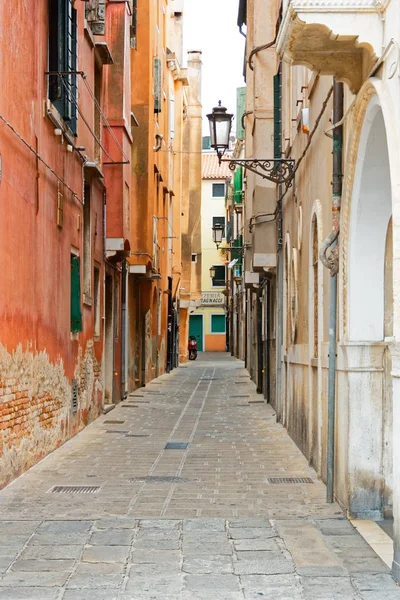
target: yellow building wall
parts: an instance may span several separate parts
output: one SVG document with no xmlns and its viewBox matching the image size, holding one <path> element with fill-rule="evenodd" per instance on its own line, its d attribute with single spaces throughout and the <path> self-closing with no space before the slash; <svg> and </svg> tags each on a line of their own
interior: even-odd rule
<svg viewBox="0 0 400 600">
<path fill-rule="evenodd" d="M 210 352 L 224 352 L 226 349 L 226 331 L 223 333 L 211 333 L 211 320 L 212 315 L 225 315 L 225 309 L 221 306 L 213 306 L 207 307 L 201 306 L 190 314 L 197 315 L 203 315 L 203 351 Z"/>
</svg>

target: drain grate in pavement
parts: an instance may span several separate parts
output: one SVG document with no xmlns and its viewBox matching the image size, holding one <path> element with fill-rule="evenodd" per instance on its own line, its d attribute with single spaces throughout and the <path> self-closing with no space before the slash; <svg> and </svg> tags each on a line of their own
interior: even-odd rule
<svg viewBox="0 0 400 600">
<path fill-rule="evenodd" d="M 105 424 L 124 424 L 125 422 L 126 421 L 118 420 L 106 420 L 102 422 Z"/>
<path fill-rule="evenodd" d="M 251 396 L 247 395 L 231 395 L 233 396 L 229 396 L 229 398 L 248 398 Z"/>
<path fill-rule="evenodd" d="M 166 447 L 163 449 L 169 450 L 181 450 L 186 449 L 189 445 L 189 443 L 185 442 L 168 442 L 165 446 Z"/>
<path fill-rule="evenodd" d="M 138 482 L 143 483 L 166 483 L 170 484 L 187 483 L 192 480 L 174 476 L 146 476 L 144 477 L 137 477 L 127 480 L 130 482 L 134 483 Z"/>
<path fill-rule="evenodd" d="M 272 477 L 266 479 L 266 483 L 271 484 L 312 484 L 313 480 L 311 478 L 307 477 Z"/>
<path fill-rule="evenodd" d="M 263 404 L 265 403 L 264 400 L 251 400 L 250 399 L 249 404 Z"/>
<path fill-rule="evenodd" d="M 236 381 L 233 383 L 238 384 L 245 384 L 248 382 L 244 381 Z"/>
<path fill-rule="evenodd" d="M 137 404 L 125 404 L 120 406 L 122 407 L 120 408 L 137 408 L 140 406 Z"/>
<path fill-rule="evenodd" d="M 129 433 L 129 430 L 106 430 L 105 433 L 114 434 L 125 434 Z"/>
<path fill-rule="evenodd" d="M 147 434 L 126 434 L 126 437 L 139 438 L 146 438 L 150 436 Z"/>
<path fill-rule="evenodd" d="M 239 407 L 250 407 L 250 405 L 248 404 L 237 404 L 234 406 Z"/>
<path fill-rule="evenodd" d="M 49 490 L 51 493 L 72 494 L 95 494 L 100 490 L 100 486 L 64 486 L 55 486 Z"/>
</svg>

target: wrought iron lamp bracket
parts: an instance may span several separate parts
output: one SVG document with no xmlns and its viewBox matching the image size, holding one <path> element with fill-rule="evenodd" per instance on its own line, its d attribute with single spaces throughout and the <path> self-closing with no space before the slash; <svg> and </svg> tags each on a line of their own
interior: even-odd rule
<svg viewBox="0 0 400 600">
<path fill-rule="evenodd" d="M 229 163 L 229 169 L 234 171 L 237 166 L 241 166 L 259 175 L 263 178 L 278 184 L 287 184 L 289 188 L 291 185 L 295 167 L 295 160 L 291 159 L 233 159 L 229 158 L 223 159 L 221 157 L 220 161 Z"/>
</svg>

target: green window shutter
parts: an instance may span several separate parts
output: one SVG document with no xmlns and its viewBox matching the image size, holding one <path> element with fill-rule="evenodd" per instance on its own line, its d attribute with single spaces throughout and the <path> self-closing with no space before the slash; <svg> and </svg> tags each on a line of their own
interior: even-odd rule
<svg viewBox="0 0 400 600">
<path fill-rule="evenodd" d="M 226 319 L 225 315 L 211 315 L 211 333 L 225 333 L 226 329 Z"/>
<path fill-rule="evenodd" d="M 242 235 L 240 235 L 233 241 L 231 255 L 231 259 L 237 259 L 238 262 L 235 264 L 241 265 L 242 263 L 242 253 L 243 239 Z"/>
<path fill-rule="evenodd" d="M 243 176 L 243 171 L 242 167 L 238 167 L 235 169 L 233 182 L 234 184 L 234 203 L 237 204 L 241 204 L 242 202 L 242 198 Z"/>
<path fill-rule="evenodd" d="M 274 89 L 274 158 L 281 158 L 281 80 L 280 71 L 273 77 Z"/>
<path fill-rule="evenodd" d="M 154 61 L 154 113 L 160 113 L 161 111 L 161 71 L 161 61 L 159 58 L 155 58 Z"/>
<path fill-rule="evenodd" d="M 71 332 L 78 332 L 82 331 L 81 297 L 80 286 L 80 258 L 77 256 L 71 255 L 71 314 L 70 312 L 71 328 Z"/>
<path fill-rule="evenodd" d="M 236 123 L 236 135 L 237 139 L 244 139 L 245 135 L 244 127 L 243 129 L 242 124 L 242 117 L 245 111 L 246 105 L 246 87 L 237 88 L 237 100 Z"/>
</svg>

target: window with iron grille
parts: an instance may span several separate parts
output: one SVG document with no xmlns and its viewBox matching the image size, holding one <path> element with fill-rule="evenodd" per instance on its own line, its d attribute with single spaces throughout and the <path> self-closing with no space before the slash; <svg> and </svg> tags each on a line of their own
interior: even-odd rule
<svg viewBox="0 0 400 600">
<path fill-rule="evenodd" d="M 80 280 L 80 257 L 71 253 L 70 264 L 71 269 L 70 290 L 70 320 L 71 332 L 78 332 L 82 331 L 82 320 L 81 303 Z"/>
<path fill-rule="evenodd" d="M 77 10 L 73 8 L 72 0 L 49 0 L 49 58 L 48 63 L 49 67 L 49 98 L 52 102 L 72 132 L 77 134 L 77 77 L 76 73 L 77 67 Z"/>
</svg>

